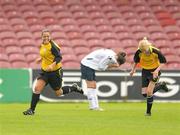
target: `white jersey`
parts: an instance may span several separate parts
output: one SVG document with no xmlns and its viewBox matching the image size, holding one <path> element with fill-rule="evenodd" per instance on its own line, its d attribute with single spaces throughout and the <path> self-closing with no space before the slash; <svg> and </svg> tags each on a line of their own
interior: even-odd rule
<svg viewBox="0 0 180 135">
<path fill-rule="evenodd" d="M 113 51 L 109 49 L 100 49 L 96 50 L 92 52 L 86 56 L 81 60 L 81 64 L 83 64 L 83 65 L 93 69 L 96 70 L 105 70 L 109 67 L 107 66 L 111 64 L 116 64 L 117 62 L 116 57 L 116 53 Z"/>
</svg>

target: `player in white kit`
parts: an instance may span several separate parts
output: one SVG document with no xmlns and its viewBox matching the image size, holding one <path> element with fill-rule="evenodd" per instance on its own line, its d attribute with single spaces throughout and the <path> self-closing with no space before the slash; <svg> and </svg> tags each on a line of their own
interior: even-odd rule
<svg viewBox="0 0 180 135">
<path fill-rule="evenodd" d="M 104 110 L 99 107 L 99 106 L 97 94 L 96 87 L 96 80 L 95 71 L 104 71 L 107 69 L 113 68 L 117 68 L 124 63 L 125 63 L 125 59 L 126 53 L 122 52 L 120 52 L 116 54 L 113 50 L 109 49 L 99 49 L 92 52 L 86 56 L 81 60 L 81 78 L 85 80 L 86 80 L 87 88 L 87 96 L 89 103 L 89 109 L 92 110 Z"/>
</svg>

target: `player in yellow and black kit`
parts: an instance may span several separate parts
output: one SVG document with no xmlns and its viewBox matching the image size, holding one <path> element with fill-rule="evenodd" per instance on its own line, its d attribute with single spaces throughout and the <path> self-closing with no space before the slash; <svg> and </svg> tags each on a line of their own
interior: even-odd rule
<svg viewBox="0 0 180 135">
<path fill-rule="evenodd" d="M 75 91 L 73 92 L 77 92 L 83 94 L 83 90 L 75 83 L 71 86 L 63 86 L 62 88 L 62 79 L 63 75 L 62 68 L 62 62 L 61 64 L 62 57 L 60 52 L 60 48 L 54 41 L 50 39 L 50 34 L 49 30 L 43 30 L 42 33 L 42 41 L 43 41 L 40 48 L 40 56 L 42 56 L 35 61 L 38 63 L 42 62 L 41 63 L 41 72 L 39 77 L 37 77 L 37 78 L 33 92 L 31 103 L 31 105 L 29 109 L 23 112 L 24 115 L 33 115 L 37 104 L 39 100 L 40 94 L 46 85 L 49 84 L 55 92 L 57 96 L 62 96 L 60 95 L 65 94 Z"/>
<path fill-rule="evenodd" d="M 146 116 L 151 116 L 151 110 L 153 102 L 153 93 L 154 93 L 161 89 L 167 91 L 168 91 L 168 89 L 165 82 L 159 82 L 158 84 L 159 77 L 161 73 L 160 70 L 164 65 L 166 63 L 166 59 L 162 53 L 156 48 L 152 46 L 152 44 L 148 41 L 146 37 L 144 39 L 139 42 L 139 47 L 134 56 L 134 63 L 132 69 L 130 73 L 131 77 L 135 73 L 137 64 L 139 63 L 142 68 L 142 95 L 147 98 L 147 105 Z"/>
</svg>

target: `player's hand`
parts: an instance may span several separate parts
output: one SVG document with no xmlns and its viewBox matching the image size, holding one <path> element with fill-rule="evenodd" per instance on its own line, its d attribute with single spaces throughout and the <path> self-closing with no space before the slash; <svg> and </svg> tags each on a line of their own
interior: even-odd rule
<svg viewBox="0 0 180 135">
<path fill-rule="evenodd" d="M 153 78 L 157 78 L 158 76 L 159 71 L 154 70 L 156 71 L 152 72 L 153 76 Z"/>
<path fill-rule="evenodd" d="M 135 70 L 131 70 L 130 72 L 130 76 L 134 76 L 133 75 L 136 71 Z"/>
<path fill-rule="evenodd" d="M 50 65 L 46 68 L 46 72 L 47 70 L 48 72 L 53 70 L 53 66 L 51 65 Z"/>
<path fill-rule="evenodd" d="M 35 63 L 39 64 L 41 62 L 41 58 L 40 57 L 36 59 L 35 62 Z"/>
</svg>

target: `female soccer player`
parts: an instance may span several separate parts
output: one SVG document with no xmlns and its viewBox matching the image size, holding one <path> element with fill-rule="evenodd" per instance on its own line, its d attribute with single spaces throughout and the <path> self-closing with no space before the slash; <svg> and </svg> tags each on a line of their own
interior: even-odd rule
<svg viewBox="0 0 180 135">
<path fill-rule="evenodd" d="M 147 105 L 146 116 L 151 116 L 151 110 L 153 102 L 153 93 L 154 93 L 159 90 L 162 89 L 166 91 L 168 91 L 168 89 L 165 82 L 163 82 L 157 83 L 159 79 L 160 74 L 161 74 L 160 70 L 164 65 L 166 63 L 166 59 L 162 53 L 156 48 L 152 46 L 152 44 L 148 41 L 146 37 L 144 37 L 139 43 L 139 47 L 134 56 L 134 63 L 132 69 L 130 73 L 131 77 L 135 73 L 137 64 L 139 63 L 142 68 L 142 95 L 147 98 Z"/>
<path fill-rule="evenodd" d="M 96 89 L 96 80 L 95 71 L 103 71 L 110 68 L 116 68 L 120 66 L 121 64 L 125 63 L 125 58 L 126 54 L 124 52 L 120 52 L 117 54 L 113 51 L 109 49 L 100 49 L 92 52 L 83 58 L 81 62 L 81 78 L 85 80 L 87 85 L 87 96 L 89 103 L 89 109 L 92 110 L 97 110 L 102 111 L 103 109 L 99 107 L 98 99 Z"/>
<path fill-rule="evenodd" d="M 55 94 L 58 96 L 62 96 L 60 95 L 65 94 L 75 91 L 73 92 L 78 92 L 82 94 L 83 94 L 83 90 L 75 83 L 71 86 L 66 86 L 62 87 L 62 80 L 63 74 L 61 60 L 62 60 L 62 56 L 60 52 L 60 47 L 50 38 L 50 34 L 49 30 L 43 30 L 42 33 L 42 43 L 40 49 L 40 58 L 36 59 L 36 62 L 39 63 L 41 62 L 41 72 L 39 77 L 37 77 L 37 79 L 33 93 L 30 108 L 22 113 L 25 115 L 33 115 L 37 104 L 39 100 L 40 94 L 46 85 L 49 84 L 55 92 Z"/>
</svg>

